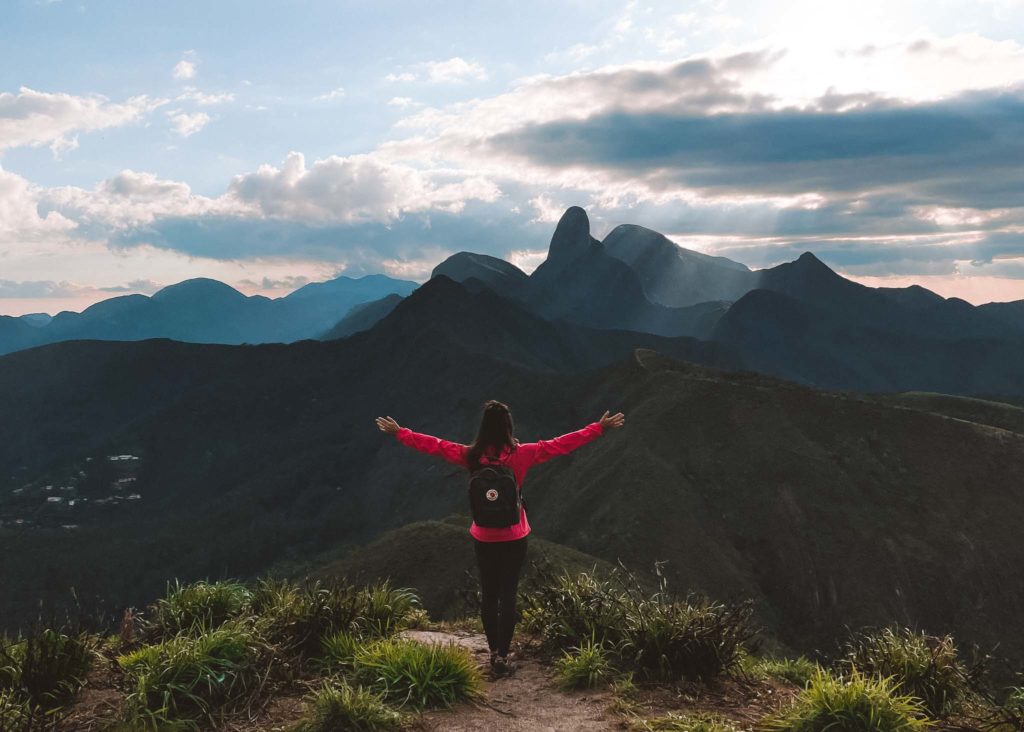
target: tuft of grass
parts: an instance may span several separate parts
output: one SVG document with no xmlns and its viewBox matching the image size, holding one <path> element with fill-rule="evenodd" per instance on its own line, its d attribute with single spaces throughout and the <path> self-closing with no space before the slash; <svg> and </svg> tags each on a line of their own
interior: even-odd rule
<svg viewBox="0 0 1024 732">
<path fill-rule="evenodd" d="M 133 723 L 157 727 L 176 725 L 194 728 L 213 720 L 213 713 L 222 708 L 230 709 L 234 704 L 250 697 L 265 676 L 269 663 L 266 659 L 266 648 L 248 625 L 234 620 L 199 635 L 181 634 L 161 643 L 143 647 L 119 657 L 118 663 L 134 686 L 126 699 L 128 715 Z"/>
<path fill-rule="evenodd" d="M 848 641 L 844 661 L 845 665 L 867 675 L 892 677 L 898 690 L 921 700 L 931 716 L 942 718 L 957 712 L 971 695 L 984 668 L 979 665 L 970 668 L 960 660 L 952 636 L 933 636 L 903 628 L 886 628 L 879 631 L 855 635 Z"/>
<path fill-rule="evenodd" d="M 72 699 L 85 682 L 86 676 L 93 663 L 98 642 L 96 637 L 84 632 L 72 632 L 51 628 L 37 628 L 18 640 L 0 639 L 0 691 L 7 691 L 24 699 L 31 706 L 47 711 L 55 710 Z"/>
<path fill-rule="evenodd" d="M 922 732 L 932 724 L 925 718 L 925 708 L 919 699 L 898 692 L 894 680 L 887 678 L 866 676 L 853 669 L 848 676 L 833 676 L 819 669 L 813 675 L 808 685 L 789 706 L 762 720 L 760 727 L 763 732 Z"/>
<path fill-rule="evenodd" d="M 9 688 L 0 688 L 0 729 L 4 732 L 30 732 L 38 728 L 36 724 L 39 717 L 38 710 L 34 709 L 26 697 Z"/>
<path fill-rule="evenodd" d="M 636 719 L 627 727 L 632 732 L 740 732 L 734 723 L 720 716 L 706 713 L 688 714 L 681 715 L 674 712 L 670 712 L 663 716 L 650 719 Z"/>
<path fill-rule="evenodd" d="M 391 586 L 389 581 L 385 580 L 362 589 L 359 594 L 360 604 L 360 611 L 355 621 L 354 631 L 361 635 L 372 637 L 387 637 L 407 627 L 419 608 L 419 600 L 415 593 L 407 588 L 396 588 Z"/>
<path fill-rule="evenodd" d="M 309 704 L 309 710 L 304 718 L 293 728 L 293 732 L 333 732 L 340 730 L 355 732 L 375 732 L 398 729 L 402 723 L 402 714 L 387 706 L 380 695 L 362 687 L 354 687 L 343 681 L 337 685 L 329 683 L 312 695 Z"/>
<path fill-rule="evenodd" d="M 147 635 L 151 638 L 163 640 L 183 632 L 200 633 L 215 629 L 229 620 L 240 617 L 248 608 L 253 593 L 242 583 L 224 581 L 214 582 L 202 581 L 184 585 L 176 580 L 173 586 L 169 584 L 165 597 L 158 599 L 151 608 L 151 616 L 148 622 Z"/>
<path fill-rule="evenodd" d="M 251 609 L 260 619 L 261 631 L 268 641 L 280 646 L 287 652 L 315 656 L 320 650 L 323 639 L 333 634 L 342 633 L 368 638 L 387 637 L 413 624 L 426 622 L 416 594 L 409 589 L 392 587 L 385 581 L 361 589 L 343 580 L 326 583 L 318 580 L 299 585 L 283 580 L 261 580 L 253 591 Z"/>
<path fill-rule="evenodd" d="M 316 661 L 316 665 L 323 671 L 329 674 L 350 671 L 353 667 L 356 656 L 362 644 L 358 638 L 346 632 L 340 632 L 323 638 L 321 655 Z"/>
<path fill-rule="evenodd" d="M 401 706 L 409 706 L 413 708 L 449 707 L 458 702 L 481 696 L 484 681 L 475 662 L 467 650 L 454 644 L 424 644 L 400 638 L 390 638 L 373 642 L 358 649 L 353 660 L 353 677 L 356 681 L 381 693 L 384 698 Z"/>
<path fill-rule="evenodd" d="M 523 598 L 525 627 L 540 635 L 544 648 L 550 652 L 576 647 L 591 639 L 607 648 L 614 664 L 621 669 L 635 672 L 653 681 L 706 680 L 739 670 L 745 642 L 753 635 L 751 603 L 724 605 L 696 595 L 679 598 L 669 593 L 659 567 L 660 588 L 652 593 L 645 592 L 631 572 L 617 570 L 603 578 L 589 573 L 555 576 L 540 570 L 535 588 Z"/>
<path fill-rule="evenodd" d="M 566 689 L 593 688 L 601 684 L 607 683 L 614 674 L 614 670 L 609 660 L 607 650 L 599 643 L 590 640 L 579 646 L 564 652 L 555 664 L 556 675 L 561 686 Z"/>
<path fill-rule="evenodd" d="M 745 654 L 741 662 L 742 671 L 752 677 L 762 679 L 769 677 L 784 680 L 799 686 L 805 687 L 819 667 L 817 663 L 803 656 L 794 659 L 788 658 L 759 658 Z"/>
<path fill-rule="evenodd" d="M 345 582 L 324 583 L 320 581 L 306 581 L 302 586 L 283 580 L 261 580 L 254 589 L 251 605 L 252 610 L 260 619 L 261 632 L 268 641 L 279 646 L 287 653 L 313 655 L 319 651 L 322 638 L 331 633 L 351 629 L 360 613 L 359 589 Z"/>
</svg>

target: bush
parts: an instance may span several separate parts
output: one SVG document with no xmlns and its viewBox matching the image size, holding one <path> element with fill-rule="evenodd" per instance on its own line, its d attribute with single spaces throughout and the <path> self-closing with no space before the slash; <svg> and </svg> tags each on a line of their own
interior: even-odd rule
<svg viewBox="0 0 1024 732">
<path fill-rule="evenodd" d="M 156 645 L 146 646 L 118 658 L 119 665 L 135 686 L 127 698 L 129 713 L 134 719 L 146 721 L 156 726 L 177 723 L 193 726 L 212 719 L 213 712 L 222 707 L 231 708 L 234 703 L 249 697 L 256 688 L 268 665 L 265 647 L 248 626 L 234 620 L 199 635 L 182 634 Z"/>
<path fill-rule="evenodd" d="M 323 640 L 321 656 L 317 660 L 317 664 L 320 669 L 328 673 L 346 672 L 352 669 L 356 655 L 361 647 L 359 639 L 346 632 L 341 632 L 328 636 Z"/>
<path fill-rule="evenodd" d="M 286 652 L 307 655 L 319 652 L 322 637 L 330 633 L 351 629 L 360 613 L 359 590 L 344 582 L 325 584 L 319 581 L 308 581 L 300 586 L 284 580 L 261 580 L 254 590 L 251 605 L 252 611 L 259 616 L 261 629 L 267 640 L 282 647 Z"/>
<path fill-rule="evenodd" d="M 13 690 L 0 688 L 0 729 L 4 732 L 30 732 L 37 728 L 35 724 L 37 715 L 27 698 Z"/>
<path fill-rule="evenodd" d="M 360 635 L 372 637 L 387 637 L 406 627 L 407 622 L 413 618 L 419 608 L 419 600 L 412 590 L 405 588 L 393 588 L 387 580 L 364 588 L 359 592 L 360 608 L 353 630 Z"/>
<path fill-rule="evenodd" d="M 175 580 L 174 587 L 168 585 L 167 594 L 152 606 L 148 630 L 149 637 L 162 640 L 172 637 L 183 631 L 200 633 L 214 629 L 231 619 L 236 618 L 248 609 L 252 594 L 245 585 L 233 582 L 198 582 L 184 586 Z"/>
<path fill-rule="evenodd" d="M 770 677 L 784 680 L 799 686 L 806 686 L 819 667 L 817 663 L 801 656 L 794 659 L 758 658 L 751 656 L 745 656 L 741 663 L 742 668 L 745 673 L 756 678 L 766 678 Z"/>
<path fill-rule="evenodd" d="M 480 696 L 484 684 L 479 669 L 467 650 L 453 644 L 424 644 L 404 639 L 392 638 L 377 641 L 359 648 L 353 660 L 353 676 L 358 682 L 374 689 L 401 706 L 407 705 L 415 708 L 436 707 L 449 707 L 457 702 Z"/>
<path fill-rule="evenodd" d="M 557 676 L 561 685 L 566 689 L 593 688 L 598 685 L 609 681 L 613 674 L 613 670 L 606 650 L 601 644 L 590 641 L 578 647 L 565 652 L 562 657 L 557 660 L 555 666 Z"/>
<path fill-rule="evenodd" d="M 864 676 L 855 669 L 846 677 L 835 677 L 820 669 L 813 675 L 808 685 L 789 706 L 763 720 L 760 726 L 764 732 L 920 732 L 930 726 L 924 717 L 925 709 L 918 699 L 898 692 L 892 679 Z"/>
<path fill-rule="evenodd" d="M 338 730 L 349 730 L 353 732 L 373 732 L 396 729 L 401 725 L 402 717 L 398 712 L 388 707 L 379 695 L 361 687 L 352 687 L 346 681 L 338 685 L 326 685 L 312 696 L 310 703 L 311 708 L 306 717 L 294 728 L 294 732 L 334 732 Z"/>
<path fill-rule="evenodd" d="M 864 674 L 893 678 L 899 691 L 922 700 L 929 714 L 940 718 L 956 712 L 970 695 L 982 671 L 980 664 L 970 669 L 960 660 L 952 636 L 937 637 L 904 629 L 887 628 L 877 632 L 856 635 L 847 644 L 845 664 Z"/>
<path fill-rule="evenodd" d="M 615 570 L 608 578 L 599 578 L 591 574 L 553 576 L 540 572 L 538 586 L 524 597 L 526 628 L 540 634 L 544 648 L 550 651 L 578 647 L 589 639 L 604 646 L 617 665 L 656 681 L 705 680 L 738 670 L 745 642 L 754 634 L 751 624 L 752 606 L 748 603 L 729 606 L 695 596 L 680 599 L 668 594 L 663 576 L 659 589 L 651 594 L 645 593 L 633 575 Z"/>
<path fill-rule="evenodd" d="M 0 640 L 0 690 L 7 690 L 23 698 L 33 706 L 37 706 L 44 710 L 53 710 L 73 698 L 84 683 L 95 656 L 96 638 L 84 632 L 67 632 L 50 628 L 36 629 L 17 641 Z"/>
<path fill-rule="evenodd" d="M 301 586 L 282 580 L 263 580 L 258 583 L 252 597 L 251 608 L 260 618 L 261 629 L 267 639 L 289 651 L 309 655 L 318 654 L 323 638 L 339 632 L 361 637 L 388 637 L 419 617 L 419 600 L 412 590 L 393 588 L 386 582 L 360 589 L 342 580 L 326 584 L 318 580 L 308 581 Z"/>
<path fill-rule="evenodd" d="M 669 712 L 667 715 L 652 719 L 639 719 L 630 724 L 629 728 L 630 732 L 739 732 L 738 728 L 731 722 L 719 716 L 705 713 L 684 715 Z"/>
</svg>

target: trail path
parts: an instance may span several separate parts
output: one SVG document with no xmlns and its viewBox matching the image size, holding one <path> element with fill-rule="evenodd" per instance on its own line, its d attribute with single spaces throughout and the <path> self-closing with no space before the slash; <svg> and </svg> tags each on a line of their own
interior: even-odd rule
<svg viewBox="0 0 1024 732">
<path fill-rule="evenodd" d="M 518 668 L 511 677 L 492 679 L 485 673 L 486 685 L 485 696 L 479 703 L 460 705 L 449 711 L 433 711 L 424 714 L 414 728 L 420 730 L 461 732 L 475 730 L 557 732 L 576 730 L 587 732 L 622 730 L 621 719 L 608 709 L 613 697 L 605 690 L 566 692 L 559 689 L 550 672 L 535 659 L 529 656 L 517 658 Z M 470 650 L 482 666 L 486 667 L 488 652 L 485 638 L 479 634 L 424 631 L 405 631 L 404 636 L 426 643 L 455 643 Z"/>
</svg>

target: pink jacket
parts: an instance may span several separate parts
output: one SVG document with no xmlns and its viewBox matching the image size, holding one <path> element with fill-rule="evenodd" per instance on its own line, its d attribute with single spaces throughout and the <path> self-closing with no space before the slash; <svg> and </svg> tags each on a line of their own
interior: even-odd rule
<svg viewBox="0 0 1024 732">
<path fill-rule="evenodd" d="M 506 449 L 499 458 L 499 462 L 510 466 L 521 491 L 523 480 L 529 468 L 559 455 L 567 454 L 600 436 L 604 432 L 600 422 L 594 422 L 581 429 L 549 440 L 518 444 L 516 449 Z M 395 433 L 398 440 L 403 444 L 425 453 L 437 456 L 457 465 L 468 468 L 466 457 L 468 446 L 413 431 L 408 428 L 401 428 Z M 525 509 L 521 511 L 520 524 L 506 528 L 492 528 L 480 527 L 473 523 L 470 529 L 471 536 L 481 541 L 489 542 L 512 541 L 526 536 L 531 531 Z"/>
</svg>

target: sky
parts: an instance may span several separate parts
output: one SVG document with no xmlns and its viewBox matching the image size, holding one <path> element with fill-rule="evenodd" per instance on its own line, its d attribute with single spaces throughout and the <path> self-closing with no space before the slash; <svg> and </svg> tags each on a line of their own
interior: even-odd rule
<svg viewBox="0 0 1024 732">
<path fill-rule="evenodd" d="M 686 248 L 732 258 L 754 268 L 774 266 L 810 250 L 843 275 L 873 286 L 920 285 L 976 303 L 1024 298 L 1024 0 L 697 1 L 571 0 L 462 2 L 183 0 L 172 3 L 83 0 L 0 0 L 0 314 L 78 310 L 116 294 L 151 292 L 190 277 L 213 277 L 249 293 L 279 297 L 308 282 L 377 272 L 421 282 L 450 254 L 465 250 L 503 257 L 529 272 L 543 260 L 555 223 L 568 205 L 584 206 L 598 239 L 623 222 L 654 228 Z"/>
</svg>

